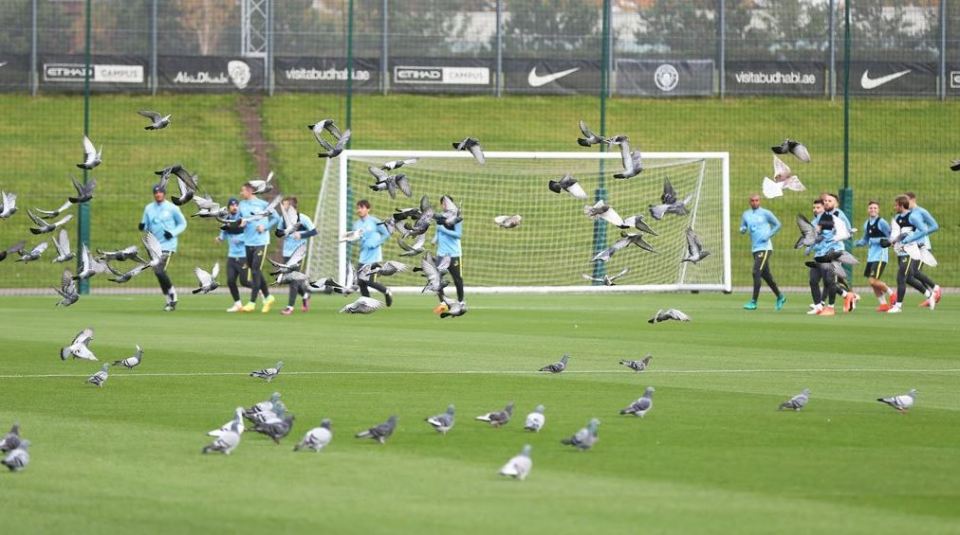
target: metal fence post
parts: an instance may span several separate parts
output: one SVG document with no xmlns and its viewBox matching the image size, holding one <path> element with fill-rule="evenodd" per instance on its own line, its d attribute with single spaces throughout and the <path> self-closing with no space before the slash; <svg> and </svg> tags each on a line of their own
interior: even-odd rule
<svg viewBox="0 0 960 535">
<path fill-rule="evenodd" d="M 939 67 L 940 75 L 940 82 L 939 86 L 940 100 L 945 100 L 947 88 L 946 50 L 947 44 L 947 11 L 946 6 L 947 0 L 940 0 L 939 5 L 940 39 L 940 63 Z"/>
<path fill-rule="evenodd" d="M 599 93 L 600 119 L 600 128 L 601 136 L 606 136 L 606 109 L 610 80 L 609 74 L 610 44 L 609 35 L 611 31 L 610 25 L 611 21 L 611 0 L 603 0 L 602 10 L 601 61 L 601 85 Z M 607 237 L 606 232 L 606 223 L 602 220 L 594 221 L 593 237 L 593 244 L 594 254 L 606 248 Z M 605 186 L 605 160 L 601 159 L 599 163 L 598 184 L 595 194 L 595 201 L 605 200 L 607 193 Z M 606 273 L 606 267 L 604 262 L 594 261 L 593 278 L 601 279 Z M 606 152 L 606 144 L 600 143 L 600 152 Z M 603 283 L 594 281 L 595 286 Z"/>
<path fill-rule="evenodd" d="M 267 0 L 266 11 L 266 54 L 264 60 L 265 73 L 266 75 L 265 80 L 267 87 L 267 92 L 270 97 L 274 94 L 274 7 L 274 0 Z"/>
<path fill-rule="evenodd" d="M 86 0 L 85 10 L 84 83 L 83 135 L 89 137 L 90 109 L 91 40 L 92 28 L 92 0 Z M 78 231 L 77 250 L 81 250 L 83 245 L 89 246 L 90 238 L 90 201 L 79 204 L 78 211 Z M 80 294 L 89 294 L 89 279 L 84 279 L 79 282 L 78 290 Z M 87 184 L 89 176 L 89 170 L 83 169 L 83 183 Z M 78 272 L 83 259 L 78 255 L 77 260 Z"/>
<path fill-rule="evenodd" d="M 32 0 L 31 13 L 31 48 L 30 71 L 30 87 L 31 95 L 36 96 L 38 92 L 39 79 L 37 66 L 38 64 L 38 10 L 37 0 Z"/>
<path fill-rule="evenodd" d="M 155 96 L 157 94 L 159 82 L 158 75 L 158 0 L 152 0 L 151 12 L 150 45 L 150 76 L 151 94 Z"/>
<path fill-rule="evenodd" d="M 351 129 L 352 119 L 353 78 L 353 43 L 354 21 L 354 0 L 348 0 L 347 42 L 346 44 L 347 62 L 347 71 L 345 108 L 345 125 L 347 129 Z M 350 148 L 350 141 L 348 141 L 347 148 Z"/>
<path fill-rule="evenodd" d="M 389 68 L 388 64 L 389 52 L 389 9 L 388 0 L 382 0 L 381 17 L 381 42 L 380 65 L 381 91 L 384 96 L 389 92 Z"/>
<path fill-rule="evenodd" d="M 828 8 L 829 12 L 828 19 L 828 49 L 829 53 L 828 78 L 828 89 L 831 102 L 835 101 L 836 95 L 836 48 L 835 44 L 836 38 L 836 11 L 835 0 L 829 0 Z"/>
<path fill-rule="evenodd" d="M 503 0 L 496 0 L 496 62 L 495 85 L 495 95 L 501 98 L 503 87 L 503 69 L 502 65 L 503 55 Z"/>
<path fill-rule="evenodd" d="M 722 100 L 725 96 L 725 58 L 726 54 L 725 45 L 726 35 L 725 12 L 725 0 L 718 0 L 718 23 L 717 64 L 719 83 L 719 94 Z"/>
</svg>

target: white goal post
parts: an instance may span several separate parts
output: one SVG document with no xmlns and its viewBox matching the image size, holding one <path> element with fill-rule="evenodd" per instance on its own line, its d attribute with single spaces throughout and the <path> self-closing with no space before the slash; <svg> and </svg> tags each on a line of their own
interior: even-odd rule
<svg viewBox="0 0 960 535">
<path fill-rule="evenodd" d="M 478 164 L 469 153 L 455 151 L 346 150 L 336 159 L 327 161 L 314 218 L 319 233 L 311 242 L 306 269 L 312 279 L 330 276 L 343 282 L 348 265 L 357 265 L 358 246 L 338 240 L 353 225 L 355 202 L 366 198 L 373 204 L 371 213 L 382 220 L 392 216 L 395 208 L 418 206 L 420 197 L 425 194 L 436 207 L 442 194 L 451 195 L 461 207 L 463 219 L 462 270 L 468 294 L 488 292 L 730 291 L 732 287 L 730 241 L 729 152 L 674 152 L 644 153 L 644 172 L 629 180 L 612 178 L 621 168 L 619 152 L 487 152 L 485 165 Z M 584 214 L 584 207 L 602 198 L 624 218 L 640 213 L 658 235 L 644 235 L 657 252 L 651 253 L 632 246 L 620 250 L 606 263 L 591 261 L 598 250 L 611 246 L 625 231 L 601 220 L 597 224 Z M 410 199 L 398 191 L 394 200 L 384 191 L 372 191 L 369 187 L 375 180 L 367 170 L 388 161 L 415 158 L 418 162 L 390 172 L 406 174 L 413 190 Z M 666 214 L 660 221 L 652 219 L 648 205 L 659 204 L 665 179 L 670 181 L 679 199 L 694 194 L 686 215 Z M 590 198 L 585 201 L 551 191 L 546 184 L 568 173 L 576 178 Z M 697 264 L 680 261 L 686 253 L 686 228 L 693 228 L 711 254 Z M 408 271 L 381 281 L 397 291 L 420 291 L 422 278 Z M 421 257 L 401 257 L 396 232 L 383 246 L 384 260 L 398 260 L 415 268 Z M 493 222 L 495 215 L 522 215 L 523 219 L 517 228 L 502 229 Z M 625 269 L 629 271 L 611 287 L 586 279 L 584 275 L 615 275 Z M 435 229 L 427 232 L 427 250 L 435 250 L 431 244 Z"/>
</svg>

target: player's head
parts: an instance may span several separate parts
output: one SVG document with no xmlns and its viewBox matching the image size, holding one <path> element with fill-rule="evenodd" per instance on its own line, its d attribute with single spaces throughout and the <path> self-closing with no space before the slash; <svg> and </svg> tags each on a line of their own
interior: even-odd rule
<svg viewBox="0 0 960 535">
<path fill-rule="evenodd" d="M 289 197 L 285 197 L 281 204 L 284 208 L 293 207 L 296 211 L 298 208 L 298 199 L 294 195 Z"/>
<path fill-rule="evenodd" d="M 752 209 L 756 209 L 760 207 L 761 202 L 761 198 L 759 194 L 754 193 L 749 196 L 749 203 Z"/>
<path fill-rule="evenodd" d="M 822 193 L 822 198 L 824 205 L 825 210 L 831 212 L 837 208 L 838 202 L 838 198 L 833 194 L 828 192 Z"/>
<path fill-rule="evenodd" d="M 812 210 L 815 215 L 821 215 L 825 210 L 824 203 L 822 197 L 818 197 L 813 200 Z"/>
<path fill-rule="evenodd" d="M 246 200 L 254 198 L 254 194 L 255 188 L 251 183 L 247 182 L 241 186 L 241 197 Z"/>
<path fill-rule="evenodd" d="M 152 190 L 154 199 L 157 203 L 162 203 L 165 199 L 165 193 L 166 195 L 165 187 L 158 183 L 153 186 Z"/>
<path fill-rule="evenodd" d="M 370 210 L 371 206 L 370 202 L 365 199 L 361 199 L 356 203 L 356 207 L 357 215 L 361 218 L 365 218 L 368 214 Z"/>
<path fill-rule="evenodd" d="M 879 203 L 874 200 L 869 200 L 867 208 L 868 216 L 872 218 L 878 217 L 880 210 Z"/>
<path fill-rule="evenodd" d="M 917 205 L 915 192 L 909 191 L 904 193 L 904 197 L 905 196 L 909 199 L 910 203 L 910 208 L 912 209 L 916 207 Z"/>
<path fill-rule="evenodd" d="M 905 195 L 900 195 L 895 198 L 895 207 L 897 211 L 901 213 L 910 210 L 910 199 Z"/>
<path fill-rule="evenodd" d="M 228 201 L 227 207 L 230 214 L 236 214 L 239 209 L 239 200 L 233 197 L 231 197 Z"/>
</svg>

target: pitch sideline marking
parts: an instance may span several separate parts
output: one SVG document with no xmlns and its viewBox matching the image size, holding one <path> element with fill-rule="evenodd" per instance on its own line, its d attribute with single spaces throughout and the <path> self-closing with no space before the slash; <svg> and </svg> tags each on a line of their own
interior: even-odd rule
<svg viewBox="0 0 960 535">
<path fill-rule="evenodd" d="M 799 369 L 702 369 L 680 370 L 650 370 L 642 373 L 647 374 L 739 374 L 762 373 L 938 373 L 960 373 L 960 368 L 934 369 L 894 369 L 848 368 L 837 369 L 827 368 L 803 368 Z M 525 370 L 521 371 L 479 370 L 426 371 L 420 370 L 405 371 L 403 370 L 389 371 L 367 370 L 365 371 L 303 371 L 283 372 L 283 376 L 294 375 L 547 375 L 543 372 Z M 216 376 L 247 376 L 250 372 L 229 372 L 153 373 L 119 372 L 110 377 L 193 377 Z M 0 374 L 0 379 L 55 378 L 68 378 L 89 377 L 91 374 Z M 564 374 L 628 374 L 625 370 L 573 370 L 564 372 Z"/>
</svg>

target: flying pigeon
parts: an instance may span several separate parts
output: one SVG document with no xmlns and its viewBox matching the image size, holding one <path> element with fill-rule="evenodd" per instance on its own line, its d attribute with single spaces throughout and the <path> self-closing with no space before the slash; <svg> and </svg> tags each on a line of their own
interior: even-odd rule
<svg viewBox="0 0 960 535">
<path fill-rule="evenodd" d="M 699 237 L 692 228 L 688 227 L 686 231 L 687 251 L 686 255 L 682 258 L 681 262 L 690 262 L 695 264 L 702 260 L 711 254 L 709 250 L 704 249 Z"/>
<path fill-rule="evenodd" d="M 364 230 L 361 228 L 355 230 L 344 232 L 340 237 L 339 242 L 354 242 L 360 239 L 364 235 Z"/>
<path fill-rule="evenodd" d="M 160 179 L 160 186 L 166 188 L 171 175 L 176 176 L 180 196 L 173 196 L 171 199 L 174 204 L 178 206 L 183 206 L 194 198 L 194 194 L 199 190 L 198 182 L 199 176 L 192 174 L 180 164 L 174 164 L 154 172 L 161 177 Z"/>
<path fill-rule="evenodd" d="M 408 272 L 409 266 L 398 261 L 388 260 L 379 265 L 379 267 L 373 267 L 369 264 L 364 266 L 362 270 L 364 273 L 358 273 L 358 277 L 364 280 L 369 280 L 369 277 L 374 275 L 387 276 L 392 276 L 398 273 Z"/>
<path fill-rule="evenodd" d="M 495 224 L 502 228 L 508 229 L 513 228 L 519 226 L 522 220 L 522 216 L 518 214 L 510 216 L 506 215 L 500 215 L 495 217 L 494 220 Z"/>
<path fill-rule="evenodd" d="M 2 261 L 11 253 L 16 253 L 22 255 L 23 248 L 25 244 L 25 240 L 22 240 L 6 249 L 0 251 L 0 261 Z"/>
<path fill-rule="evenodd" d="M 121 360 L 117 360 L 113 362 L 113 366 L 122 366 L 129 369 L 135 368 L 141 364 L 143 355 L 143 349 L 137 344 L 135 353 L 131 356 Z"/>
<path fill-rule="evenodd" d="M 335 122 L 331 119 L 323 119 L 313 124 L 306 127 L 312 131 L 317 141 L 320 142 L 322 139 L 324 129 L 338 139 L 342 137 L 341 131 L 336 127 Z"/>
<path fill-rule="evenodd" d="M 336 158 L 345 149 L 351 138 L 351 133 L 350 129 L 345 129 L 334 145 L 332 145 L 324 139 L 317 138 L 318 142 L 327 152 L 318 153 L 318 157 L 324 158 Z"/>
<path fill-rule="evenodd" d="M 90 278 L 99 273 L 104 273 L 109 271 L 107 264 L 105 262 L 101 262 L 94 258 L 86 244 L 81 244 L 80 259 L 80 269 L 74 278 L 77 280 L 85 280 Z"/>
<path fill-rule="evenodd" d="M 28 465 L 30 458 L 27 448 L 31 445 L 29 440 L 22 440 L 17 448 L 10 451 L 0 462 L 12 472 L 23 470 Z"/>
<path fill-rule="evenodd" d="M 798 214 L 796 220 L 798 226 L 801 234 L 795 245 L 795 249 L 798 249 L 802 247 L 812 247 L 817 241 L 817 232 L 813 224 L 802 214 Z"/>
<path fill-rule="evenodd" d="M 569 354 L 564 354 L 559 361 L 545 366 L 538 370 L 556 374 L 562 372 L 566 369 L 568 360 L 569 358 Z"/>
<path fill-rule="evenodd" d="M 772 180 L 768 177 L 764 177 L 762 184 L 762 189 L 765 197 L 770 198 L 782 197 L 784 189 L 800 192 L 805 191 L 805 186 L 801 183 L 799 179 L 784 162 L 774 155 L 773 157 L 774 171 L 774 176 Z"/>
<path fill-rule="evenodd" d="M 105 383 L 109 377 L 108 370 L 110 365 L 105 363 L 100 370 L 88 378 L 87 382 L 101 388 Z"/>
<path fill-rule="evenodd" d="M 643 214 L 636 214 L 634 215 L 623 218 L 623 224 L 618 228 L 625 229 L 634 228 L 640 231 L 656 236 L 659 234 L 649 226 L 646 222 Z"/>
<path fill-rule="evenodd" d="M 664 178 L 663 192 L 661 196 L 661 204 L 657 205 L 649 205 L 649 211 L 652 217 L 656 220 L 662 219 L 665 214 L 670 213 L 683 216 L 687 214 L 687 206 L 692 202 L 693 194 L 691 194 L 682 200 L 678 199 L 677 195 L 673 187 L 668 178 Z"/>
<path fill-rule="evenodd" d="M 232 431 L 236 432 L 238 434 L 242 435 L 245 429 L 245 426 L 243 422 L 243 415 L 244 411 L 243 407 L 237 407 L 235 410 L 235 417 L 219 428 L 208 432 L 208 436 L 218 437 L 225 432 Z"/>
<path fill-rule="evenodd" d="M 37 260 L 41 257 L 43 253 L 48 247 L 48 242 L 44 241 L 36 245 L 33 249 L 25 253 L 22 247 L 16 251 L 20 257 L 17 261 L 20 262 L 29 262 Z"/>
<path fill-rule="evenodd" d="M 788 139 L 785 139 L 780 145 L 771 147 L 771 150 L 776 154 L 783 155 L 788 153 L 792 154 L 804 163 L 809 163 L 811 160 L 808 150 L 804 145 L 796 141 Z"/>
<path fill-rule="evenodd" d="M 373 298 L 361 296 L 355 301 L 346 305 L 340 309 L 339 313 L 360 314 L 370 314 L 384 307 L 383 303 Z"/>
<path fill-rule="evenodd" d="M 803 391 L 780 404 L 778 410 L 790 409 L 795 411 L 799 411 L 807 405 L 809 399 L 810 389 L 803 389 Z"/>
<path fill-rule="evenodd" d="M 264 379 L 269 383 L 279 374 L 281 369 L 283 365 L 283 361 L 278 361 L 274 367 L 266 368 L 250 372 L 249 376 Z"/>
<path fill-rule="evenodd" d="M 412 226 L 406 223 L 401 227 L 404 237 L 415 236 L 426 233 L 435 217 L 435 212 L 426 195 L 421 197 L 419 209 L 405 209 L 395 211 L 394 218 L 398 220 L 400 216 L 415 218 L 416 220 Z"/>
<path fill-rule="evenodd" d="M 57 257 L 52 261 L 55 263 L 65 262 L 74 258 L 76 256 L 71 251 L 69 239 L 66 229 L 61 229 L 60 233 L 55 237 L 52 241 L 57 251 Z"/>
<path fill-rule="evenodd" d="M 68 201 L 74 204 L 81 204 L 93 199 L 93 193 L 97 183 L 95 178 L 90 178 L 86 183 L 82 183 L 75 177 L 71 177 L 72 183 L 76 191 L 76 195 L 68 197 Z"/>
<path fill-rule="evenodd" d="M 37 209 L 35 210 L 42 218 L 47 219 L 51 218 L 56 217 L 70 208 L 74 204 L 68 200 L 61 206 L 54 210 L 49 210 L 51 211 Z"/>
<path fill-rule="evenodd" d="M 318 427 L 309 430 L 298 444 L 294 446 L 294 451 L 299 451 L 302 449 L 307 449 L 318 452 L 325 448 L 332 440 L 333 436 L 330 419 L 323 419 Z"/>
<path fill-rule="evenodd" d="M 61 284 L 60 288 L 53 288 L 60 295 L 61 299 L 56 305 L 67 307 L 77 302 L 80 297 L 75 281 L 73 278 L 73 273 L 69 270 L 64 270 L 61 277 Z"/>
<path fill-rule="evenodd" d="M 170 114 L 164 116 L 159 113 L 152 111 L 142 110 L 137 113 L 151 121 L 151 123 L 143 129 L 147 130 L 158 130 L 167 127 L 170 123 Z"/>
<path fill-rule="evenodd" d="M 910 409 L 914 404 L 916 395 L 918 393 L 916 389 L 911 389 L 908 393 L 884 398 L 878 398 L 877 401 L 884 403 L 888 405 L 902 413 L 903 413 Z"/>
<path fill-rule="evenodd" d="M 469 151 L 477 162 L 480 164 L 485 164 L 485 157 L 482 148 L 478 139 L 470 137 L 467 137 L 460 141 L 452 143 L 453 148 L 458 151 Z"/>
<path fill-rule="evenodd" d="M 545 424 L 545 417 L 544 413 L 545 407 L 542 405 L 538 405 L 534 410 L 534 411 L 528 414 L 525 420 L 524 429 L 528 431 L 539 432 Z"/>
<path fill-rule="evenodd" d="M 424 253 L 424 248 L 426 236 L 425 234 L 420 234 L 412 245 L 406 243 L 399 235 L 397 238 L 397 243 L 403 251 L 399 256 L 415 256 Z"/>
<path fill-rule="evenodd" d="M 617 279 L 625 275 L 629 272 L 629 268 L 625 268 L 615 275 L 606 274 L 602 277 L 595 277 L 591 275 L 586 274 L 582 274 L 582 277 L 586 280 L 594 282 L 601 283 L 605 286 L 614 286 Z"/>
<path fill-rule="evenodd" d="M 647 387 L 643 395 L 625 408 L 620 411 L 620 415 L 634 415 L 642 418 L 649 411 L 653 408 L 653 403 L 652 396 L 655 391 L 654 387 Z"/>
<path fill-rule="evenodd" d="M 602 143 L 606 141 L 603 137 L 596 135 L 581 119 L 578 123 L 580 130 L 584 137 L 577 139 L 578 144 L 584 147 L 588 147 Z"/>
<path fill-rule="evenodd" d="M 646 356 L 640 360 L 620 360 L 619 363 L 637 372 L 641 372 L 647 369 L 649 362 L 652 358 L 651 354 Z"/>
<path fill-rule="evenodd" d="M 459 317 L 467 313 L 468 309 L 467 305 L 465 301 L 457 301 L 448 297 L 444 296 L 442 300 L 445 307 L 440 313 L 440 318 Z"/>
<path fill-rule="evenodd" d="M 146 263 L 135 264 L 133 268 L 126 272 L 120 272 L 108 264 L 106 264 L 108 271 L 114 275 L 114 277 L 107 280 L 117 283 L 123 283 L 127 282 L 144 271 L 152 267 Z"/>
<path fill-rule="evenodd" d="M 437 222 L 449 230 L 454 230 L 456 224 L 462 221 L 461 211 L 454 201 L 453 198 L 447 195 L 442 195 L 440 201 L 443 211 L 435 216 Z"/>
<path fill-rule="evenodd" d="M 250 221 L 259 220 L 270 216 L 283 201 L 283 195 L 277 195 L 272 199 L 264 209 L 254 212 L 243 220 Z"/>
<path fill-rule="evenodd" d="M 101 162 L 102 146 L 98 152 L 91 140 L 85 135 L 83 139 L 84 157 L 84 161 L 76 166 L 82 169 L 91 170 L 99 165 Z"/>
<path fill-rule="evenodd" d="M 118 261 L 135 260 L 142 261 L 139 256 L 139 251 L 136 245 L 132 245 L 125 248 L 113 251 L 105 251 L 97 248 L 98 257 L 97 259 L 101 261 Z"/>
<path fill-rule="evenodd" d="M 297 268 L 305 256 L 307 251 L 306 243 L 303 243 L 291 254 L 286 262 L 280 263 L 268 258 L 270 262 L 276 269 L 276 271 L 270 273 L 273 275 L 292 273 L 297 270 Z"/>
<path fill-rule="evenodd" d="M 214 452 L 224 453 L 228 455 L 236 448 L 240 441 L 240 432 L 238 431 L 236 422 L 233 422 L 230 430 L 220 432 L 212 443 L 206 446 L 201 450 L 203 454 Z"/>
<path fill-rule="evenodd" d="M 648 243 L 644 239 L 642 233 L 629 233 L 621 232 L 621 239 L 618 240 L 608 248 L 596 254 L 591 261 L 609 261 L 612 256 L 617 252 L 631 245 L 634 245 L 649 252 L 656 253 L 656 250 Z"/>
<path fill-rule="evenodd" d="M 588 198 L 587 194 L 572 175 L 567 174 L 558 180 L 552 180 L 548 181 L 548 188 L 555 193 L 559 194 L 563 191 L 567 191 L 570 195 L 579 200 L 587 200 Z"/>
<path fill-rule="evenodd" d="M 392 435 L 395 429 L 397 421 L 397 416 L 391 415 L 386 422 L 380 424 L 358 433 L 354 436 L 357 438 L 370 438 L 377 441 L 382 445 Z"/>
<path fill-rule="evenodd" d="M 640 151 L 632 151 L 628 141 L 624 141 L 620 144 L 622 166 L 623 170 L 619 173 L 614 174 L 614 178 L 619 179 L 629 179 L 639 174 L 644 170 L 642 158 Z"/>
<path fill-rule="evenodd" d="M 17 211 L 16 204 L 17 195 L 13 193 L 8 193 L 4 191 L 0 191 L 0 219 L 6 219 L 12 216 Z"/>
<path fill-rule="evenodd" d="M 35 224 L 36 228 L 30 227 L 30 232 L 35 235 L 53 232 L 56 229 L 64 225 L 72 219 L 72 214 L 67 214 L 66 216 L 54 223 L 49 223 L 40 218 L 28 210 L 27 213 L 29 217 Z"/>
<path fill-rule="evenodd" d="M 512 458 L 500 469 L 499 474 L 505 476 L 511 477 L 522 481 L 528 476 L 532 468 L 532 460 L 530 456 L 532 449 L 531 445 L 525 445 L 520 453 Z"/>
<path fill-rule="evenodd" d="M 409 159 L 404 159 L 389 161 L 384 163 L 381 167 L 381 169 L 386 170 L 393 170 L 397 169 L 406 165 L 412 165 L 418 162 L 418 158 L 411 158 Z"/>
<path fill-rule="evenodd" d="M 219 273 L 219 261 L 213 267 L 212 271 L 208 273 L 200 267 L 195 267 L 194 271 L 199 284 L 197 289 L 192 290 L 193 294 L 201 293 L 206 294 L 214 290 L 220 286 L 216 280 Z"/>
<path fill-rule="evenodd" d="M 950 168 L 953 171 L 960 171 L 960 159 L 958 159 L 952 161 Z"/>
<path fill-rule="evenodd" d="M 407 197 L 412 197 L 412 192 L 410 183 L 406 175 L 402 173 L 394 175 L 390 175 L 380 168 L 373 166 L 369 166 L 368 170 L 372 176 L 376 179 L 375 183 L 369 186 L 373 191 L 387 191 L 392 200 L 396 198 L 396 193 L 398 189 Z"/>
<path fill-rule="evenodd" d="M 248 409 L 244 410 L 244 416 L 249 418 L 253 414 L 266 411 L 277 412 L 285 412 L 286 408 L 281 400 L 281 394 L 278 392 L 274 392 L 269 400 L 259 402 Z"/>
<path fill-rule="evenodd" d="M 274 177 L 274 172 L 270 171 L 265 179 L 252 179 L 247 182 L 253 187 L 253 192 L 256 196 L 273 190 L 273 187 L 271 183 Z"/>
<path fill-rule="evenodd" d="M 445 412 L 426 418 L 425 421 L 433 427 L 438 432 L 444 435 L 455 425 L 455 408 L 452 404 L 447 407 Z"/>
<path fill-rule="evenodd" d="M 421 292 L 424 293 L 428 291 L 439 294 L 446 284 L 442 279 L 442 274 L 449 265 L 450 258 L 440 259 L 436 258 L 428 251 L 421 260 L 421 265 L 419 269 L 426 278 L 427 282 Z"/>
<path fill-rule="evenodd" d="M 593 205 L 588 205 L 584 206 L 584 214 L 593 220 L 602 219 L 615 226 L 620 226 L 624 225 L 624 221 L 614 209 L 603 200 L 599 200 Z"/>
<path fill-rule="evenodd" d="M 9 431 L 0 442 L 0 452 L 6 453 L 19 447 L 21 443 L 20 431 L 20 427 L 18 423 L 14 423 Z"/>
<path fill-rule="evenodd" d="M 662 309 L 658 310 L 653 317 L 648 320 L 648 323 L 654 324 L 670 320 L 674 320 L 684 322 L 690 321 L 691 319 L 688 315 L 676 309 L 671 308 L 666 310 Z"/>
<path fill-rule="evenodd" d="M 256 432 L 268 436 L 273 440 L 275 444 L 279 445 L 281 439 L 285 437 L 290 433 L 295 417 L 293 414 L 286 414 L 282 420 L 265 423 L 255 423 L 253 430 Z"/>
<path fill-rule="evenodd" d="M 238 229 L 242 219 L 230 220 L 225 220 L 229 213 L 227 208 L 215 202 L 208 196 L 196 196 L 192 199 L 198 208 L 197 212 L 191 215 L 191 217 L 212 218 L 217 218 L 219 222 L 228 225 L 233 225 Z M 227 230 L 225 227 L 223 230 Z"/>
<path fill-rule="evenodd" d="M 142 243 L 144 244 L 149 260 L 147 263 L 150 267 L 157 267 L 163 260 L 163 252 L 160 244 L 157 238 L 153 234 L 148 232 L 142 236 Z"/>
<path fill-rule="evenodd" d="M 573 436 L 561 440 L 562 444 L 575 447 L 580 451 L 584 451 L 590 449 L 598 440 L 598 429 L 600 422 L 598 419 L 594 418 L 589 421 L 587 426 L 578 430 Z"/>
<path fill-rule="evenodd" d="M 511 418 L 514 406 L 514 402 L 510 402 L 503 410 L 491 412 L 478 416 L 474 419 L 481 421 L 487 422 L 492 426 L 497 428 L 508 423 Z"/>
</svg>

